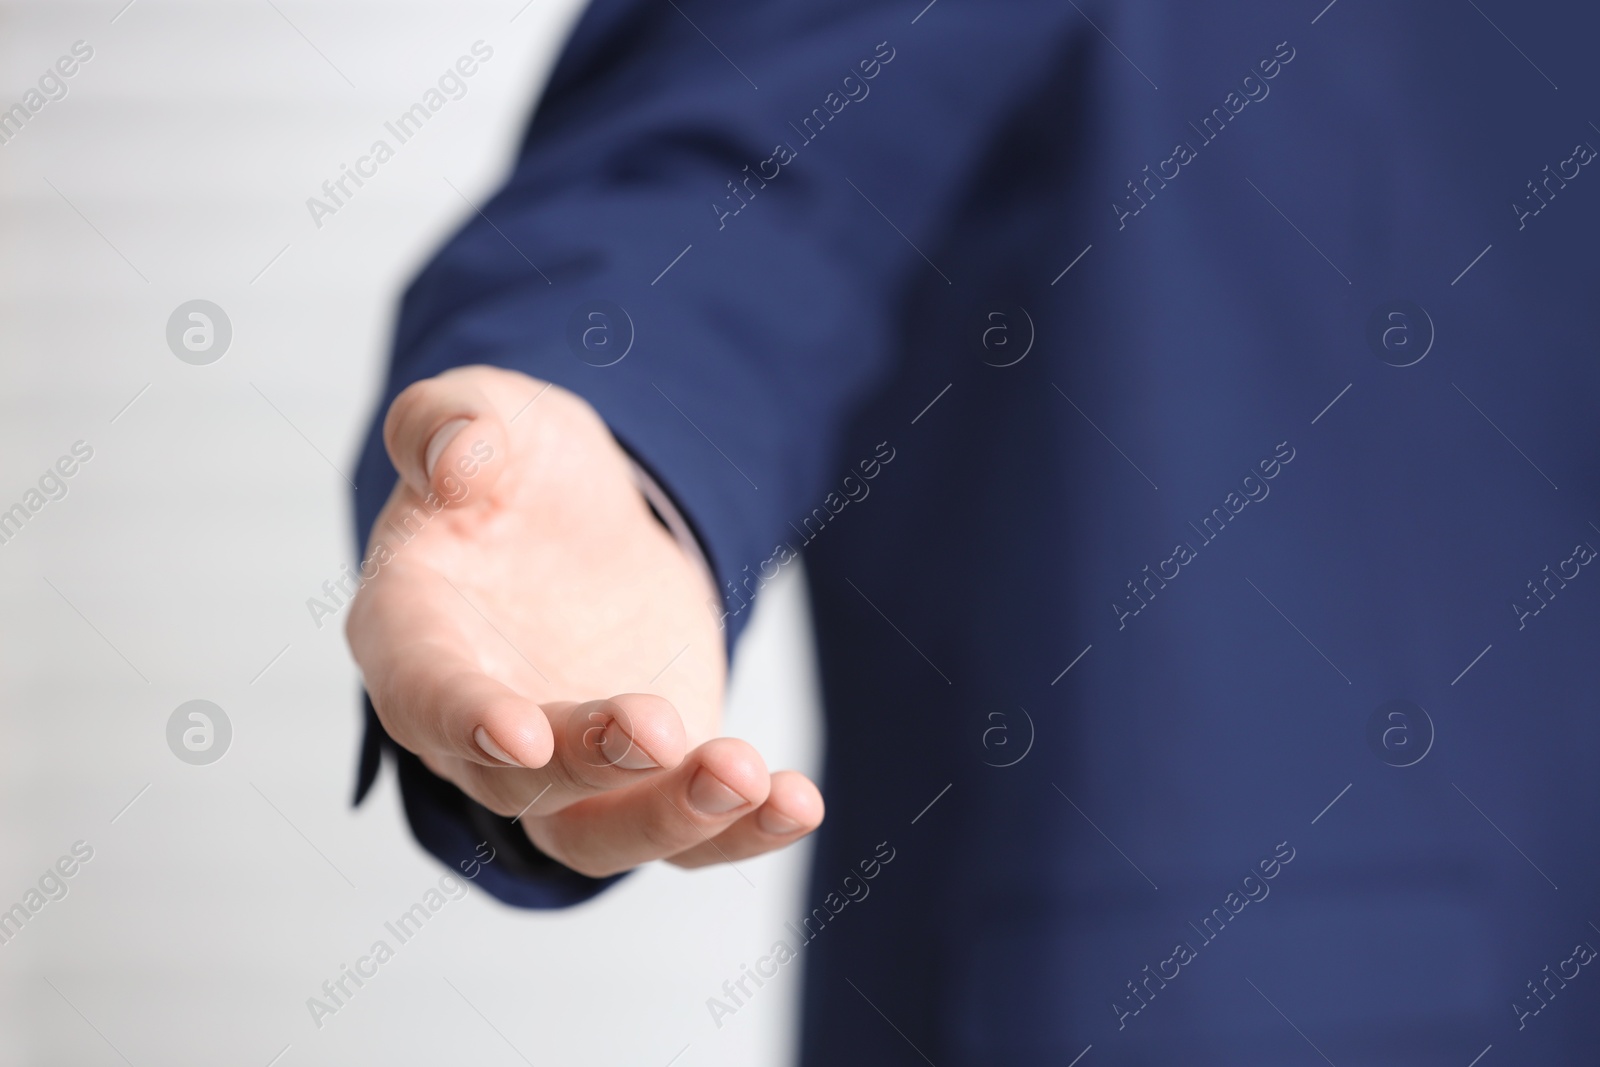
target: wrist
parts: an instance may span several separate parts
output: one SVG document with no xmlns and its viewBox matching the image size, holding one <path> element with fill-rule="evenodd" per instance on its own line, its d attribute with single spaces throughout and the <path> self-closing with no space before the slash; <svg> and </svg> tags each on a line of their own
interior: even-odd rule
<svg viewBox="0 0 1600 1067">
<path fill-rule="evenodd" d="M 668 531 L 685 555 L 695 566 L 703 580 L 709 602 L 715 603 L 719 600 L 715 576 L 698 538 L 669 495 L 660 485 L 632 456 L 628 454 L 627 459 L 634 483 L 656 517 Z"/>
</svg>

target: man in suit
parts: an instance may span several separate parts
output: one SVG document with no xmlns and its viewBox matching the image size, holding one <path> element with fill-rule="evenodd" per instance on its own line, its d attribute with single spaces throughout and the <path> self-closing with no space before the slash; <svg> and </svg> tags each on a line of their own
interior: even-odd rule
<svg viewBox="0 0 1600 1067">
<path fill-rule="evenodd" d="M 596 2 L 572 35 L 505 187 L 451 239 L 405 294 L 382 422 L 362 457 L 358 514 L 367 549 L 348 632 L 371 699 L 361 792 L 391 751 L 417 839 L 451 865 L 490 839 L 501 853 L 478 882 L 510 905 L 555 908 L 588 899 L 642 862 L 736 862 L 819 831 L 808 918 L 784 942 L 806 965 L 802 1063 L 1367 1064 L 1582 1063 L 1596 1038 L 1600 718 L 1592 714 L 1592 649 L 1600 631 L 1596 490 L 1595 233 L 1593 12 L 1552 3 L 1536 20 L 1479 4 L 930 2 Z M 763 583 L 805 555 L 829 725 L 822 788 L 716 731 L 728 655 Z"/>
</svg>

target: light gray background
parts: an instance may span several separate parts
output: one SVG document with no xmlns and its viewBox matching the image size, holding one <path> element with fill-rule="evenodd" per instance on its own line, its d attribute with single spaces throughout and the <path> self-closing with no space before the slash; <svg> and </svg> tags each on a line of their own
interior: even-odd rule
<svg viewBox="0 0 1600 1067">
<path fill-rule="evenodd" d="M 590 906 L 564 913 L 516 913 L 477 892 L 445 908 L 319 1031 L 304 1003 L 443 873 L 408 837 L 390 776 L 359 812 L 348 808 L 357 742 L 357 676 L 337 625 L 314 628 L 304 602 L 352 556 L 348 474 L 378 383 L 398 291 L 433 246 L 466 217 L 487 194 L 505 171 L 519 130 L 580 5 L 574 0 L 439 2 L 101 0 L 0 5 L 0 107 L 8 107 L 79 38 L 95 55 L 0 154 L 0 508 L 9 507 L 78 439 L 95 449 L 63 499 L 46 505 L 0 553 L 0 908 L 10 907 L 78 839 L 95 848 L 63 899 L 49 904 L 0 953 L 0 1062 L 11 1064 L 322 1064 L 439 1062 L 700 1065 L 789 1063 L 800 965 L 791 965 L 719 1031 L 704 1001 L 769 947 L 798 913 L 804 850 L 694 874 L 653 866 Z M 781 765 L 814 771 L 819 729 L 802 591 L 793 570 L 770 592 L 742 650 L 727 725 Z M 304 204 L 479 38 L 494 47 L 493 60 L 320 231 Z M 212 766 L 187 766 L 168 751 L 164 728 L 173 708 L 196 697 L 216 701 L 233 722 L 232 749 Z M 164 342 L 168 314 L 195 297 L 216 301 L 232 319 L 233 347 L 210 367 L 180 363 Z"/>
</svg>

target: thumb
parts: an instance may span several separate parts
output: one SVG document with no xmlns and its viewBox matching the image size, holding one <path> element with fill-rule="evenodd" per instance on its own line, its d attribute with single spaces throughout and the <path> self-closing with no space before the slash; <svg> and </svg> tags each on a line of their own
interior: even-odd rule
<svg viewBox="0 0 1600 1067">
<path fill-rule="evenodd" d="M 414 383 L 396 397 L 385 418 L 383 434 L 389 457 L 405 484 L 421 497 L 434 493 L 449 506 L 457 506 L 492 487 L 509 452 L 509 435 L 505 424 L 486 395 L 472 379 L 471 369 L 462 369 Z"/>
</svg>

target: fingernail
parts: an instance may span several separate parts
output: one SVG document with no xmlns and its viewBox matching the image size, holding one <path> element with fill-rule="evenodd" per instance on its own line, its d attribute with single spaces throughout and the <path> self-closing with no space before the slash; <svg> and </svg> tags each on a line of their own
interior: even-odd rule
<svg viewBox="0 0 1600 1067">
<path fill-rule="evenodd" d="M 759 810 L 757 817 L 758 824 L 764 832 L 774 835 L 785 835 L 800 829 L 803 824 L 769 807 L 765 806 Z"/>
<path fill-rule="evenodd" d="M 436 430 L 427 447 L 425 457 L 425 472 L 430 481 L 439 456 L 453 439 L 471 420 L 467 418 L 456 418 L 447 422 Z"/>
<path fill-rule="evenodd" d="M 607 762 L 619 768 L 627 770 L 655 768 L 659 766 L 639 745 L 634 742 L 618 723 L 614 721 L 605 728 L 599 746 Z"/>
<path fill-rule="evenodd" d="M 474 742 L 489 756 L 511 766 L 518 767 L 523 766 L 497 743 L 484 727 L 480 725 L 473 734 Z"/>
<path fill-rule="evenodd" d="M 718 779 L 706 769 L 701 768 L 692 779 L 688 789 L 688 798 L 692 806 L 704 814 L 715 815 L 727 813 L 748 804 L 747 800 Z"/>
</svg>

